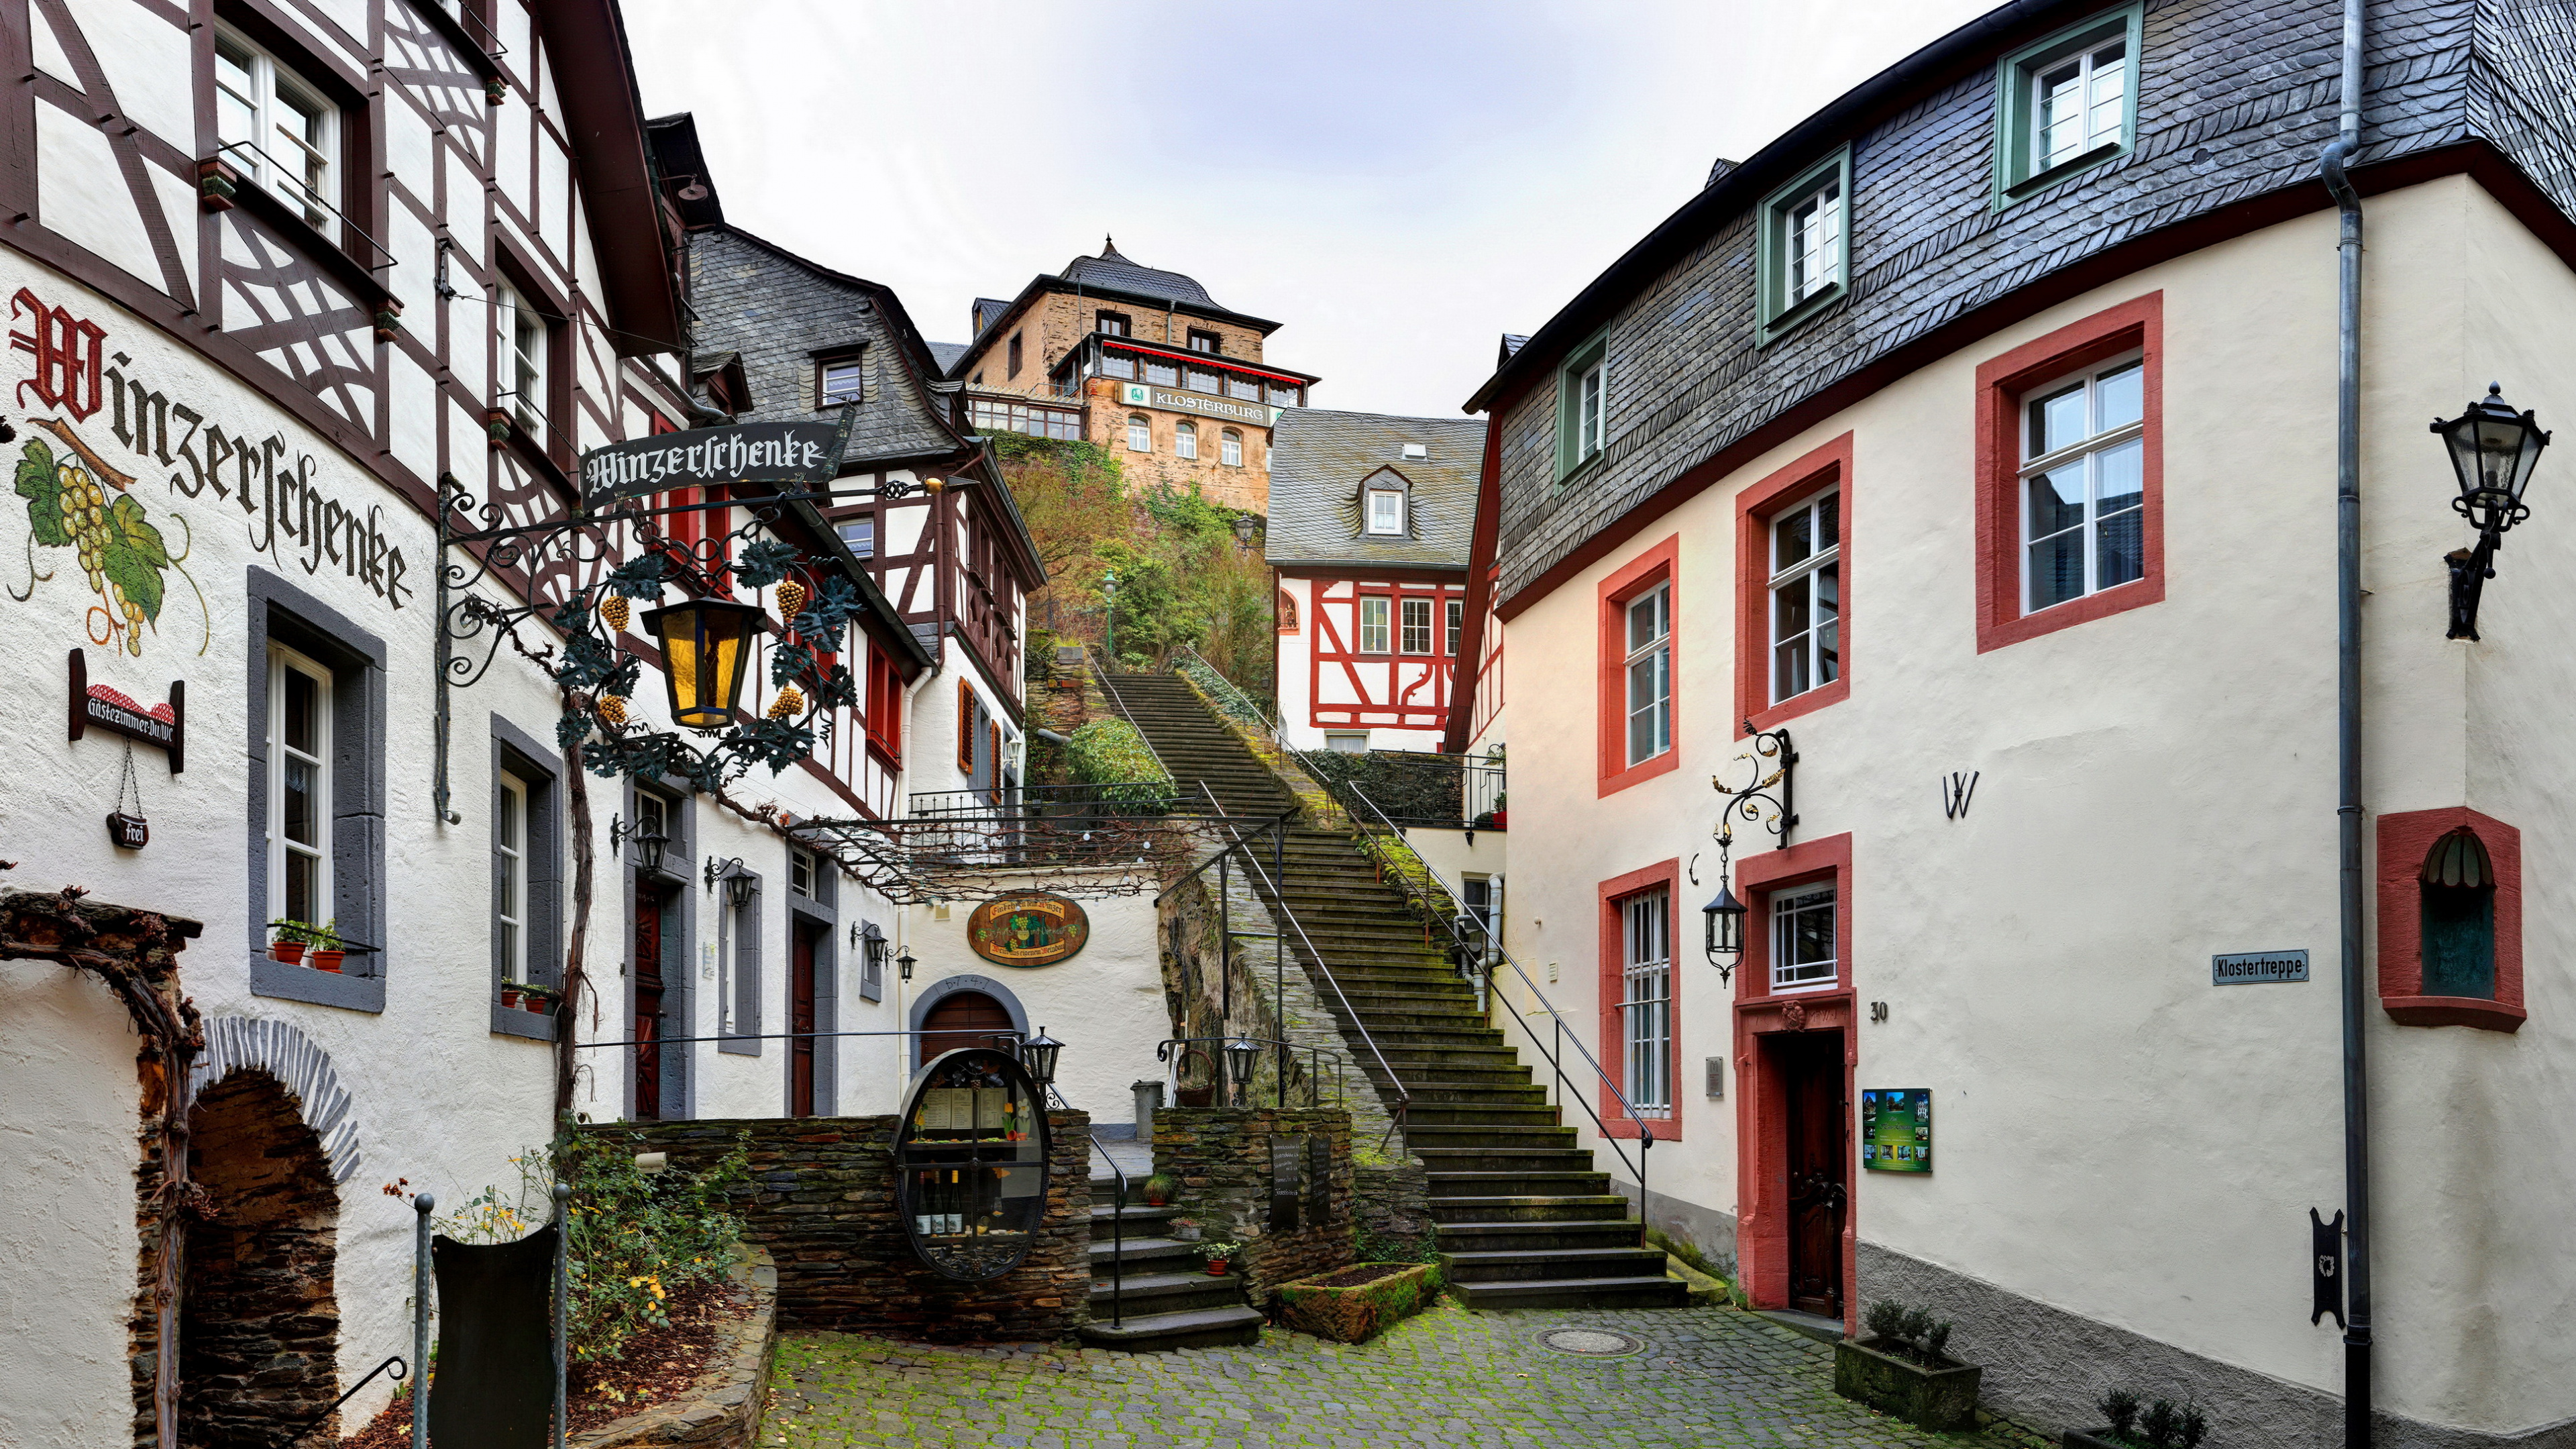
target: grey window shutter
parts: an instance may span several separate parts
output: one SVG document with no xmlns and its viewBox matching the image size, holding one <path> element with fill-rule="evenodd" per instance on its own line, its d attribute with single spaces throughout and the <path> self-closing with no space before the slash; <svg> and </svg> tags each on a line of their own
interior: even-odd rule
<svg viewBox="0 0 2576 1449">
<path fill-rule="evenodd" d="M 735 1030 L 738 1035 L 755 1036 L 761 1033 L 761 935 L 762 893 L 756 885 L 737 915 L 735 950 L 735 987 L 736 991 Z"/>
</svg>

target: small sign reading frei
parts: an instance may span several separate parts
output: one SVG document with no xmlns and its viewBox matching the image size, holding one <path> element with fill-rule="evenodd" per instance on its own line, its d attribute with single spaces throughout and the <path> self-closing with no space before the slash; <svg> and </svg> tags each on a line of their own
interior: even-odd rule
<svg viewBox="0 0 2576 1449">
<path fill-rule="evenodd" d="M 2281 982 L 2303 982 L 2310 979 L 2308 952 L 2304 949 L 2278 951 L 2219 954 L 2213 956 L 2213 984 L 2218 985 Z"/>
</svg>

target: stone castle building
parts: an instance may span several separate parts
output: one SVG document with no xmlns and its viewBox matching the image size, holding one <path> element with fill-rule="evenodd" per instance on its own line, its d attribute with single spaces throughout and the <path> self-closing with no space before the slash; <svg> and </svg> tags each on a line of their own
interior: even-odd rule
<svg viewBox="0 0 2576 1449">
<path fill-rule="evenodd" d="M 1077 257 L 1058 274 L 1039 274 L 1011 300 L 980 298 L 972 305 L 973 341 L 953 350 L 948 376 L 964 383 L 969 421 L 976 430 L 1095 442 L 1121 459 L 1132 481 L 1199 490 L 1223 506 L 1266 514 L 1271 430 L 1285 409 L 1304 406 L 1315 377 L 1264 362 L 1264 341 L 1282 324 L 1228 310 L 1188 275 L 1136 265 L 1105 238 L 1102 255 Z"/>
</svg>

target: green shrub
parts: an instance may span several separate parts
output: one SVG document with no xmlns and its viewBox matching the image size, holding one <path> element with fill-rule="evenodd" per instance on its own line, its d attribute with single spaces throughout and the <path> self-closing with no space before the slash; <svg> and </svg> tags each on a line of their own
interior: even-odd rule
<svg viewBox="0 0 2576 1449">
<path fill-rule="evenodd" d="M 1075 730 L 1069 738 L 1066 757 L 1075 782 L 1107 787 L 1102 793 L 1105 799 L 1157 808 L 1169 805 L 1178 793 L 1173 777 L 1161 767 L 1141 733 L 1124 719 L 1106 718 L 1092 721 Z"/>
</svg>

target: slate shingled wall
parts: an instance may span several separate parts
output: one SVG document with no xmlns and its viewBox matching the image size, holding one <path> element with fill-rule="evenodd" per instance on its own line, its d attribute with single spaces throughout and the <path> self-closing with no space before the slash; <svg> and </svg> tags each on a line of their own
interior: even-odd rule
<svg viewBox="0 0 2576 1449">
<path fill-rule="evenodd" d="M 1086 1316 L 1090 1203 L 1088 1114 L 1051 1111 L 1052 1141 L 1046 1218 L 1022 1267 L 992 1283 L 961 1283 L 946 1279 L 918 1259 L 897 1218 L 890 1151 L 897 1119 L 891 1116 L 624 1123 L 585 1128 L 640 1151 L 664 1150 L 675 1168 L 693 1170 L 722 1157 L 746 1134 L 752 1183 L 742 1196 L 748 1236 L 776 1259 L 780 1324 L 787 1328 L 874 1332 L 908 1340 L 943 1342 L 1051 1341 L 1067 1336 Z"/>
</svg>

